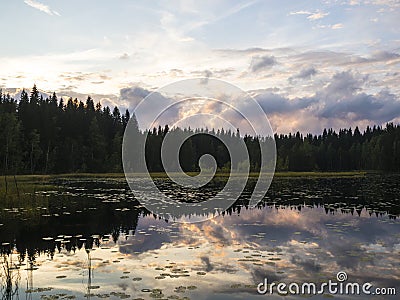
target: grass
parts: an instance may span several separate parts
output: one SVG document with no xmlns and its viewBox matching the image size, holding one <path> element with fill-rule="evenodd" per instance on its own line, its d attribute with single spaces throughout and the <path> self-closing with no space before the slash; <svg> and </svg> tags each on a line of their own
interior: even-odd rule
<svg viewBox="0 0 400 300">
<path fill-rule="evenodd" d="M 16 203 L 20 200 L 24 201 L 28 198 L 31 199 L 33 194 L 37 191 L 53 190 L 57 188 L 55 186 L 50 184 L 50 180 L 54 176 L 46 175 L 17 175 L 14 180 L 14 176 L 0 176 L 0 200 L 4 202 L 12 202 Z"/>
<path fill-rule="evenodd" d="M 357 171 L 335 172 L 316 172 L 275 172 L 273 176 L 278 178 L 280 177 L 284 177 L 288 178 L 293 177 L 344 177 L 365 176 L 368 172 L 361 171 Z M 152 178 L 160 178 L 167 177 L 166 173 L 151 173 Z M 217 172 L 217 177 L 229 177 L 231 174 L 227 172 Z M 255 172 L 251 172 L 248 176 L 252 178 L 255 178 L 259 176 L 259 173 Z M 247 176 L 247 173 L 234 173 L 233 176 Z M 191 172 L 187 175 L 194 176 L 199 173 Z"/>
<path fill-rule="evenodd" d="M 41 188 L 54 187 L 49 183 L 51 179 L 69 178 L 125 178 L 125 173 L 65 173 L 67 174 L 43 175 L 16 175 L 16 180 L 20 191 L 31 190 L 34 188 Z M 345 177 L 364 176 L 368 173 L 365 171 L 357 171 L 335 172 L 318 172 L 314 171 L 308 172 L 294 172 L 290 171 L 288 172 L 275 172 L 274 177 Z M 8 185 L 9 191 L 15 189 L 15 185 L 13 176 L 7 176 Z M 153 178 L 163 178 L 167 177 L 167 174 L 163 172 L 154 172 L 150 174 Z M 0 177 L 0 194 L 5 188 L 5 182 L 4 177 Z M 227 172 L 217 172 L 217 177 L 227 177 L 231 174 Z M 258 177 L 259 173 L 255 172 L 251 172 L 248 177 Z M 196 176 L 198 172 L 188 172 L 187 175 L 192 176 Z M 247 176 L 247 174 L 237 173 L 232 176 Z M 142 173 L 133 174 L 138 177 L 146 175 Z"/>
<path fill-rule="evenodd" d="M 336 172 L 317 172 L 311 171 L 313 172 L 276 172 L 274 176 L 277 177 L 356 177 L 354 176 L 360 177 L 364 176 L 368 173 L 364 171 L 356 171 Z"/>
</svg>

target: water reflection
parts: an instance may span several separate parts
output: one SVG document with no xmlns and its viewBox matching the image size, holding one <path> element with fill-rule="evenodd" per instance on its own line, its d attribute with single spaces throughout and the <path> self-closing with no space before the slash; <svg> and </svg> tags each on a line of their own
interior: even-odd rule
<svg viewBox="0 0 400 300">
<path fill-rule="evenodd" d="M 19 268 L 20 264 L 13 261 L 13 255 L 2 254 L 0 266 L 0 270 L 1 286 L 0 284 L 2 299 L 6 300 L 11 299 L 18 299 L 19 293 L 19 289 L 20 277 Z"/>
<path fill-rule="evenodd" d="M 4 299 L 18 299 L 18 293 L 29 299 L 104 298 L 116 299 L 133 298 L 149 298 L 236 299 L 257 297 L 255 285 L 267 277 L 269 281 L 299 282 L 310 281 L 322 282 L 334 278 L 338 271 L 345 270 L 353 282 L 372 282 L 375 286 L 400 288 L 400 248 L 398 178 L 394 175 L 363 178 L 276 179 L 264 201 L 255 209 L 246 208 L 247 189 L 240 201 L 221 216 L 203 223 L 193 224 L 168 223 L 158 219 L 147 211 L 132 197 L 122 181 L 62 181 L 66 189 L 61 193 L 46 193 L 41 195 L 48 204 L 29 211 L 19 207 L 4 207 L 1 212 L 0 242 L 2 255 L 18 267 L 13 272 L 12 285 L 3 279 L 2 294 Z M 22 265 L 27 272 L 20 273 Z M 27 280 L 26 288 L 20 285 Z"/>
</svg>

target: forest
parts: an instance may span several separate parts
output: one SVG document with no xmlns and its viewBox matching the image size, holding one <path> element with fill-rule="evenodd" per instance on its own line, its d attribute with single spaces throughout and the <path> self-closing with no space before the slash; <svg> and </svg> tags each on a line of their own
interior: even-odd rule
<svg viewBox="0 0 400 300">
<path fill-rule="evenodd" d="M 3 94 L 0 89 L 0 168 L 3 175 L 25 174 L 89 173 L 122 172 L 121 151 L 124 131 L 130 118 L 136 118 L 127 111 L 121 113 L 118 107 L 104 107 L 99 103 L 95 104 L 90 95 L 85 102 L 70 98 L 65 103 L 63 98 L 58 98 L 55 93 L 44 99 L 35 85 L 29 93 L 22 91 L 20 99 L 14 99 L 8 94 Z M 317 135 L 296 133 L 292 134 L 275 134 L 277 153 L 276 170 L 281 171 L 331 171 L 372 170 L 394 172 L 400 172 L 400 128 L 398 124 L 388 123 L 385 127 L 377 126 L 368 127 L 362 132 L 357 128 L 341 129 L 337 132 L 332 129 L 324 129 L 322 134 Z M 213 155 L 216 159 L 219 171 L 230 171 L 230 157 L 228 151 L 218 139 L 207 134 L 209 129 L 195 129 L 197 134 L 184 143 L 180 152 L 180 162 L 184 171 L 199 171 L 198 158 L 205 153 Z M 165 127 L 151 128 L 141 133 L 137 127 L 138 137 L 147 135 L 146 148 L 146 161 L 150 172 L 163 172 L 160 157 L 160 147 L 166 133 L 179 134 L 183 132 L 193 132 L 193 129 L 170 128 L 166 124 Z M 243 138 L 249 154 L 251 170 L 257 172 L 260 168 L 260 144 L 271 142 L 269 137 L 241 136 L 240 131 L 212 130 L 216 135 L 234 141 Z"/>
</svg>

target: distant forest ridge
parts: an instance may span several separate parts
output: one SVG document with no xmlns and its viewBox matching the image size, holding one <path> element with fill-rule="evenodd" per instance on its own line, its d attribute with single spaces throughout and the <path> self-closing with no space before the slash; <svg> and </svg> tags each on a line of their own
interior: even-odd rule
<svg viewBox="0 0 400 300">
<path fill-rule="evenodd" d="M 29 95 L 23 90 L 18 101 L 0 91 L 0 171 L 4 174 L 46 174 L 80 172 L 122 172 L 121 154 L 123 134 L 130 118 L 134 118 L 127 110 L 122 114 L 116 106 L 112 111 L 109 107 L 102 107 L 100 103 L 95 104 L 92 98 L 88 97 L 85 102 L 70 98 L 66 103 L 55 94 L 45 99 L 40 94 L 35 85 Z M 357 127 L 353 129 L 342 129 L 337 132 L 331 129 L 325 129 L 321 135 L 283 134 L 275 135 L 277 154 L 276 169 L 280 171 L 338 171 L 361 170 L 378 170 L 396 172 L 400 172 L 400 126 L 389 122 L 385 127 L 376 126 L 368 127 L 362 133 Z M 203 154 L 208 153 L 214 156 L 220 171 L 230 171 L 230 156 L 223 144 L 215 138 L 209 136 L 206 129 L 195 129 L 196 133 L 204 133 L 195 136 L 183 144 L 180 154 L 181 164 L 184 171 L 199 171 L 198 158 Z M 170 128 L 166 126 L 138 132 L 138 137 L 148 133 L 147 143 L 149 151 L 146 155 L 148 169 L 152 172 L 163 172 L 160 157 L 160 147 L 166 132 L 179 133 L 193 131 L 192 129 Z M 215 134 L 231 139 L 243 139 L 247 147 L 250 159 L 251 171 L 258 171 L 260 167 L 260 144 L 270 142 L 265 137 L 242 136 L 237 132 L 218 130 Z"/>
</svg>

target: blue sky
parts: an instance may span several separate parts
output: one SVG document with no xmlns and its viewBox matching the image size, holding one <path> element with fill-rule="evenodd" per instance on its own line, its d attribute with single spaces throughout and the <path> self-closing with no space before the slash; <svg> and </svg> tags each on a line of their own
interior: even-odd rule
<svg viewBox="0 0 400 300">
<path fill-rule="evenodd" d="M 0 2 L 0 17 L 2 21 L 2 44 L 0 48 L 0 87 L 16 93 L 22 88 L 29 88 L 35 83 L 44 91 L 85 98 L 88 94 L 107 105 L 117 105 L 131 108 L 132 100 L 125 97 L 141 89 L 150 91 L 174 81 L 204 75 L 226 80 L 252 93 L 265 108 L 275 131 L 283 132 L 297 130 L 317 132 L 324 126 L 343 127 L 399 121 L 400 111 L 399 97 L 400 89 L 400 0 L 282 1 L 184 1 L 102 1 L 18 0 Z"/>
</svg>

